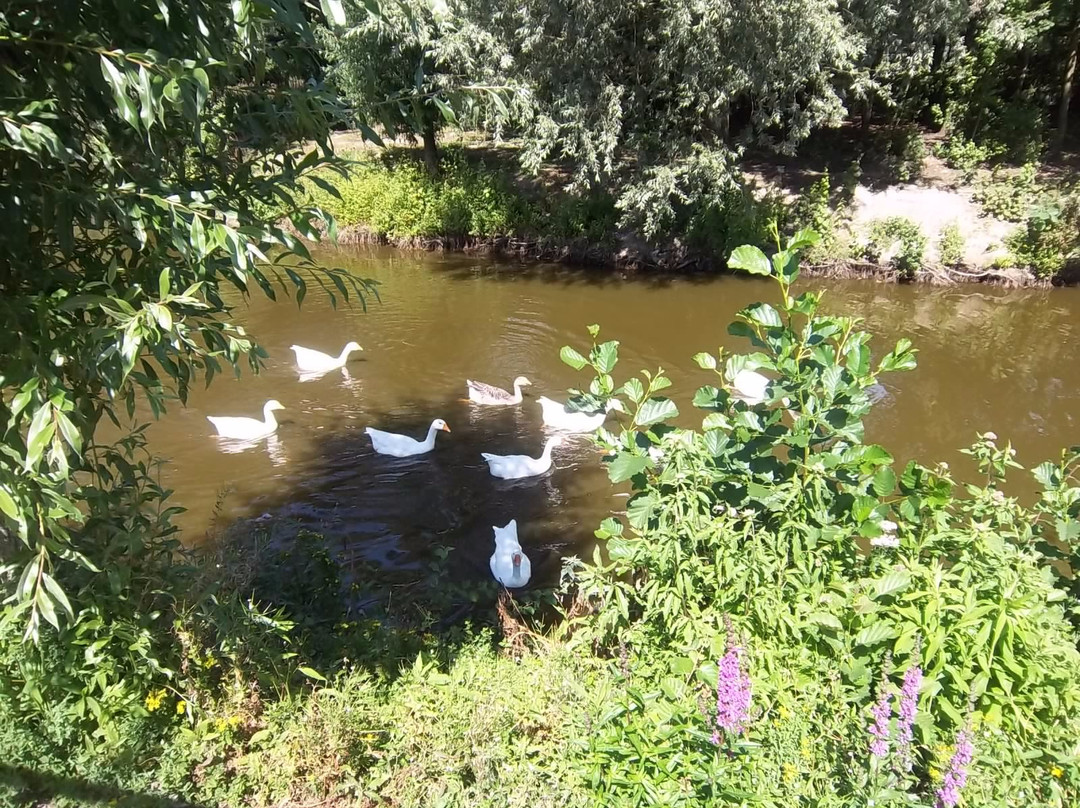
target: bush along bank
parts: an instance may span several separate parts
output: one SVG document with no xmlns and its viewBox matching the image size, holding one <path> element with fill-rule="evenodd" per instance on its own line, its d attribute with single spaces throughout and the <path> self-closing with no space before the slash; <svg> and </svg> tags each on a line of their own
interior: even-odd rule
<svg viewBox="0 0 1080 808">
<path fill-rule="evenodd" d="M 409 148 L 379 153 L 365 152 L 350 155 L 353 161 L 346 173 L 324 174 L 308 181 L 306 204 L 326 211 L 336 219 L 338 243 L 381 243 L 406 248 L 478 251 L 537 260 L 629 269 L 669 271 L 716 270 L 724 268 L 723 256 L 743 241 L 763 241 L 770 221 L 787 216 L 787 209 L 776 194 L 759 200 L 751 188 L 733 185 L 710 206 L 680 206 L 680 214 L 662 230 L 646 239 L 622 224 L 614 197 L 602 190 L 575 191 L 552 181 L 521 177 L 505 155 L 477 160 L 466 148 L 444 148 L 439 175 L 433 176 Z M 294 217 L 293 222 L 303 234 L 310 226 Z"/>
<path fill-rule="evenodd" d="M 642 780 L 664 805 L 742 801 L 772 805 L 1069 805 L 1080 796 L 1080 655 L 1077 651 L 1075 582 L 1055 576 L 1047 561 L 1066 555 L 1080 561 L 1080 492 L 1075 475 L 1080 449 L 1034 471 L 1045 492 L 1035 509 L 1024 509 L 1001 489 L 1015 452 L 987 432 L 970 448 L 985 479 L 959 489 L 945 464 L 895 469 L 886 449 L 863 441 L 863 419 L 872 406 L 866 391 L 884 373 L 913 370 L 916 352 L 905 339 L 875 365 L 857 319 L 818 315 L 820 296 L 810 291 L 793 298 L 788 289 L 799 273 L 797 251 L 813 245 L 814 234 L 802 232 L 770 258 L 752 246 L 734 251 L 730 266 L 775 279 L 780 301 L 748 306 L 728 331 L 747 338 L 755 350 L 747 355 L 699 354 L 694 358 L 714 379 L 692 397 L 704 415 L 700 432 L 665 426 L 678 412 L 661 371 L 615 381 L 618 343 L 595 343 L 587 354 L 564 348 L 564 360 L 594 376 L 581 397 L 615 394 L 627 398 L 628 424 L 600 433 L 613 483 L 630 481 L 634 490 L 622 519 L 609 518 L 600 528 L 608 559 L 575 569 L 575 582 L 592 610 L 582 621 L 590 643 L 629 658 L 635 684 L 613 697 L 612 709 L 589 741 L 590 761 L 612 804 L 643 804 Z M 731 395 L 732 379 L 751 369 L 774 377 L 761 401 Z"/>
<path fill-rule="evenodd" d="M 588 348 L 563 347 L 562 361 L 588 375 L 571 395 L 584 407 L 617 396 L 626 409 L 615 428 L 597 433 L 612 483 L 633 488 L 624 512 L 605 520 L 596 531 L 605 546 L 590 562 L 568 561 L 561 624 L 546 632 L 530 613 L 550 602 L 547 592 L 496 600 L 494 584 L 450 584 L 438 552 L 429 573 L 403 586 L 373 568 L 350 583 L 321 538 L 310 534 L 280 548 L 258 535 L 227 543 L 215 606 L 186 612 L 174 630 L 182 657 L 172 672 L 159 671 L 104 744 L 94 737 L 94 712 L 79 713 L 70 682 L 43 685 L 37 700 L 0 692 L 0 753 L 20 777 L 13 804 L 38 805 L 70 781 L 109 783 L 113 800 L 159 795 L 218 805 L 695 806 L 735 803 L 768 806 L 1073 806 L 1080 802 L 1080 654 L 1074 622 L 1080 615 L 1080 589 L 1047 562 L 1080 563 L 1080 451 L 1033 470 L 1044 492 L 1030 508 L 1006 494 L 1006 475 L 1019 471 L 1011 446 L 986 432 L 969 448 L 982 479 L 960 485 L 945 464 L 895 467 L 888 451 L 863 439 L 863 420 L 873 405 L 867 391 L 885 374 L 915 370 L 916 350 L 904 339 L 875 363 L 858 319 L 820 315 L 820 294 L 789 292 L 815 234 L 803 231 L 770 256 L 749 245 L 733 251 L 731 267 L 774 279 L 777 299 L 744 308 L 728 331 L 749 341 L 747 354 L 699 353 L 695 358 L 705 377 L 690 404 L 703 412 L 700 430 L 673 427 L 679 408 L 662 370 L 619 378 L 619 344 L 591 326 Z M 126 648 L 119 644 L 95 649 L 108 686 L 123 687 Z M 751 370 L 772 378 L 759 398 L 733 395 L 733 379 Z M 33 651 L 3 634 L 4 663 Z M 476 622 L 455 623 L 469 603 Z"/>
<path fill-rule="evenodd" d="M 614 199 L 602 192 L 574 194 L 546 188 L 529 180 L 515 176 L 506 159 L 472 160 L 463 148 L 444 149 L 439 175 L 433 176 L 409 149 L 399 149 L 381 153 L 363 152 L 349 155 L 352 161 L 345 174 L 324 174 L 309 181 L 307 203 L 329 211 L 337 220 L 339 243 L 384 243 L 404 248 L 490 251 L 545 260 L 601 264 L 636 264 L 646 257 L 620 256 Z"/>
<path fill-rule="evenodd" d="M 1066 281 L 1069 274 L 1068 216 L 1047 219 L 1054 227 L 1041 228 L 1038 216 L 1017 229 L 1009 241 L 1010 259 L 988 269 L 964 265 L 964 237 L 955 224 L 939 233 L 923 233 L 917 222 L 897 216 L 873 220 L 859 231 L 851 223 L 852 199 L 858 171 L 849 171 L 835 183 L 827 172 L 796 196 L 732 178 L 729 187 L 705 200 L 682 199 L 668 206 L 674 211 L 645 236 L 627 223 L 613 196 L 601 189 L 582 192 L 570 189 L 548 176 L 537 178 L 521 176 L 510 154 L 449 146 L 444 152 L 440 174 L 433 176 L 410 148 L 352 153 L 347 170 L 308 178 L 305 206 L 324 209 L 335 218 L 340 243 L 385 243 L 402 248 L 477 251 L 537 260 L 655 271 L 723 271 L 730 251 L 745 242 L 766 248 L 772 222 L 789 236 L 800 225 L 812 225 L 822 238 L 807 254 L 807 271 L 817 275 L 874 277 L 886 280 L 950 283 L 960 280 L 1025 285 Z M 303 214 L 291 218 L 301 233 L 309 233 L 311 227 Z"/>
</svg>

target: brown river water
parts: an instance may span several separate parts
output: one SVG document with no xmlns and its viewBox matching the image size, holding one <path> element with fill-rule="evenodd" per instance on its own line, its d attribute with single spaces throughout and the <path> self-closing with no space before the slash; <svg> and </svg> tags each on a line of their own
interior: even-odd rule
<svg viewBox="0 0 1080 808">
<path fill-rule="evenodd" d="M 498 263 L 486 258 L 361 248 L 322 253 L 323 260 L 380 282 L 381 302 L 335 308 L 315 289 L 298 309 L 293 300 L 270 301 L 260 296 L 238 304 L 235 315 L 270 353 L 259 376 L 220 377 L 150 427 L 150 448 L 163 459 L 162 481 L 175 490 L 173 502 L 188 509 L 179 519 L 186 542 L 198 545 L 224 524 L 263 516 L 320 531 L 349 556 L 399 568 L 424 562 L 435 545 L 451 546 L 462 575 L 486 576 L 493 526 L 517 518 L 523 547 L 533 560 L 533 581 L 553 581 L 561 555 L 591 555 L 593 530 L 604 517 L 623 508 L 626 496 L 610 486 L 596 450 L 583 438 L 555 450 L 555 468 L 546 476 L 508 483 L 491 478 L 479 452 L 539 454 L 544 435 L 536 396 L 565 397 L 565 389 L 585 379 L 558 360 L 562 344 L 587 345 L 586 325 L 601 324 L 601 337 L 621 340 L 617 381 L 633 371 L 663 366 L 674 385 L 669 392 L 687 415 L 695 388 L 712 381 L 690 358 L 700 350 L 749 350 L 748 342 L 728 336 L 725 328 L 739 307 L 776 296 L 772 284 L 758 279 L 629 277 L 553 266 Z M 904 335 L 920 350 L 918 370 L 882 377 L 887 394 L 867 419 L 867 438 L 890 449 L 899 462 L 947 460 L 956 471 L 971 470 L 958 450 L 986 429 L 1013 441 L 1025 466 L 1057 457 L 1062 447 L 1080 442 L 1080 290 L 1011 290 L 810 279 L 799 285 L 825 291 L 828 312 L 864 317 L 877 359 Z M 262 404 L 272 397 L 285 404 L 276 436 L 242 452 L 224 452 L 205 415 L 261 415 Z M 420 436 L 437 416 L 447 420 L 453 433 L 439 435 L 434 453 L 403 461 L 374 454 L 364 428 L 368 426 Z M 351 339 L 364 346 L 346 368 L 313 380 L 299 381 L 289 345 L 297 344 L 335 354 Z M 467 377 L 506 387 L 521 373 L 534 382 L 520 407 L 480 408 L 465 402 Z M 1013 487 L 1025 499 L 1034 495 L 1034 485 L 1023 471 Z"/>
</svg>

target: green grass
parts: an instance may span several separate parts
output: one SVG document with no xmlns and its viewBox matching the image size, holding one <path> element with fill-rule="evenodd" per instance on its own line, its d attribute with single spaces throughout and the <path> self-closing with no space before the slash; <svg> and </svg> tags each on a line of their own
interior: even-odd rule
<svg viewBox="0 0 1080 808">
<path fill-rule="evenodd" d="M 307 185 L 308 201 L 332 212 L 340 227 L 358 226 L 393 242 L 417 239 L 487 239 L 505 236 L 534 237 L 544 236 L 567 239 L 583 238 L 602 244 L 614 237 L 617 215 L 612 197 L 603 193 L 574 193 L 541 185 L 531 179 L 519 177 L 505 159 L 477 156 L 462 148 L 446 148 L 443 153 L 440 175 L 432 177 L 411 150 L 351 154 L 346 177 L 326 173 Z"/>
<path fill-rule="evenodd" d="M 582 781 L 565 754 L 576 730 L 575 719 L 585 700 L 582 661 L 560 648 L 515 659 L 493 650 L 488 633 L 478 632 L 443 666 L 419 656 L 393 683 L 378 680 L 360 665 L 345 665 L 324 687 L 303 696 L 263 706 L 261 714 L 253 714 L 251 696 L 239 694 L 235 700 L 220 703 L 193 728 L 173 733 L 162 755 L 162 776 L 167 788 L 210 803 L 275 804 L 290 798 L 300 804 L 342 795 L 405 806 L 559 805 L 583 801 Z M 216 762 L 192 788 L 191 774 L 205 760 Z"/>
</svg>

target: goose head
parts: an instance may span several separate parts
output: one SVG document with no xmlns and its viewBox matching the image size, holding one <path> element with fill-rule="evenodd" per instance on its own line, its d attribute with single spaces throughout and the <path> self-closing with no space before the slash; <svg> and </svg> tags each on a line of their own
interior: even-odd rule
<svg viewBox="0 0 1080 808">
<path fill-rule="evenodd" d="M 519 376 L 514 379 L 513 386 L 518 387 L 531 386 L 531 381 L 527 378 L 523 376 Z"/>
<path fill-rule="evenodd" d="M 358 343 L 354 341 L 350 341 L 344 346 L 343 350 L 343 354 L 347 355 L 354 351 L 363 351 L 362 347 Z"/>
<path fill-rule="evenodd" d="M 451 432 L 451 429 L 443 419 L 435 419 L 431 424 L 429 431 L 433 432 L 436 431 L 440 431 Z"/>
<path fill-rule="evenodd" d="M 273 411 L 278 410 L 283 410 L 286 408 L 280 402 L 275 399 L 271 399 L 264 404 L 264 414 L 268 414 Z"/>
</svg>

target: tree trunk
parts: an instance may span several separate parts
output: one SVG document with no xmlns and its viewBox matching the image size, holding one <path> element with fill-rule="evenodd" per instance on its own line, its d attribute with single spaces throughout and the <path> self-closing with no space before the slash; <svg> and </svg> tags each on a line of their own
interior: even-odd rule
<svg viewBox="0 0 1080 808">
<path fill-rule="evenodd" d="M 940 130 L 940 121 L 944 120 L 945 109 L 947 104 L 947 85 L 948 77 L 943 68 L 945 62 L 947 42 L 945 36 L 937 35 L 934 40 L 932 60 L 925 107 L 922 112 L 924 121 L 927 125 L 933 125 L 936 130 Z M 932 112 L 933 106 L 937 106 L 940 112 L 940 119 L 936 119 Z"/>
<path fill-rule="evenodd" d="M 431 120 L 425 120 L 424 127 L 422 132 L 424 161 L 428 171 L 431 176 L 438 176 L 439 172 L 439 157 L 434 124 Z"/>
<path fill-rule="evenodd" d="M 863 107 L 861 117 L 861 130 L 863 134 L 867 133 L 869 130 L 873 113 L 873 101 L 872 96 L 868 94 L 863 103 Z"/>
<path fill-rule="evenodd" d="M 1073 94 L 1080 48 L 1080 9 L 1074 10 L 1072 30 L 1069 41 L 1058 112 L 1058 125 L 1051 147 L 1051 152 L 1058 153 L 1064 148 L 1067 131 L 1071 99 Z"/>
<path fill-rule="evenodd" d="M 864 135 L 869 131 L 873 115 L 874 99 L 874 92 L 870 91 L 864 99 L 861 122 L 861 130 Z M 873 77 L 876 71 L 882 62 L 884 53 L 883 50 L 878 50 L 876 53 L 868 71 L 868 76 Z"/>
</svg>

